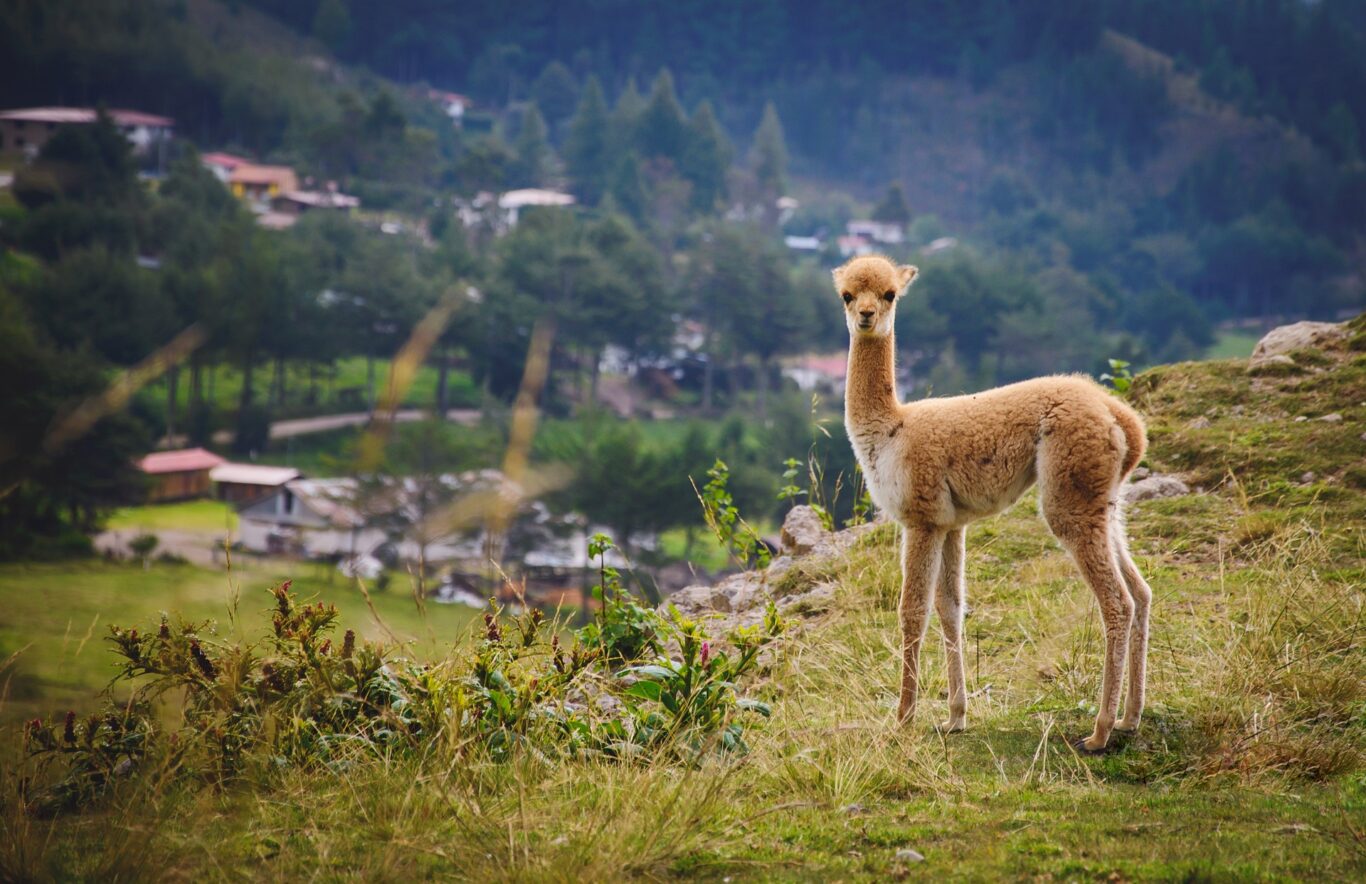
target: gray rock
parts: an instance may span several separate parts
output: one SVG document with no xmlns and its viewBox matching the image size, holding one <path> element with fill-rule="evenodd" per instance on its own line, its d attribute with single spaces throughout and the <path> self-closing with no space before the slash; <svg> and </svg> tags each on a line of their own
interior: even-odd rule
<svg viewBox="0 0 1366 884">
<path fill-rule="evenodd" d="M 1133 481 L 1144 479 L 1151 475 L 1151 471 L 1149 468 L 1140 466 L 1133 471 L 1131 475 Z"/>
<path fill-rule="evenodd" d="M 1190 494 L 1190 487 L 1176 476 L 1160 474 L 1153 474 L 1145 478 L 1121 487 L 1121 499 L 1124 504 L 1131 504 L 1138 501 L 1168 498 Z"/>
<path fill-rule="evenodd" d="M 826 583 L 818 585 L 804 592 L 795 593 L 779 600 L 777 604 L 780 611 L 787 613 L 817 613 L 828 609 L 834 601 L 834 585 Z"/>
<path fill-rule="evenodd" d="M 667 598 L 666 603 L 674 605 L 683 614 L 691 617 L 716 611 L 727 612 L 731 611 L 729 595 L 719 586 L 710 586 L 696 585 L 687 587 L 674 593 Z"/>
<path fill-rule="evenodd" d="M 1211 422 L 1209 418 L 1204 416 L 1200 416 L 1190 421 L 1187 425 L 1189 429 L 1203 429 L 1211 427 Z"/>
<path fill-rule="evenodd" d="M 1273 361 L 1273 357 L 1281 356 L 1295 350 L 1317 348 L 1339 344 L 1347 338 L 1348 334 L 1345 324 L 1305 321 L 1275 328 L 1266 334 L 1257 344 L 1249 361 L 1249 368 Z"/>
<path fill-rule="evenodd" d="M 831 533 L 824 526 L 819 516 L 811 506 L 800 505 L 793 508 L 787 515 L 782 526 L 781 539 L 783 551 L 790 555 L 804 555 L 811 552 L 824 542 Z"/>
<path fill-rule="evenodd" d="M 1252 374 L 1257 374 L 1266 369 L 1279 365 L 1293 367 L 1297 365 L 1292 358 L 1287 355 L 1281 354 L 1275 354 L 1249 362 L 1247 369 L 1247 373 Z"/>
<path fill-rule="evenodd" d="M 1300 480 L 1301 484 L 1309 484 L 1315 481 L 1317 477 L 1313 471 L 1307 471 L 1301 475 Z"/>
<path fill-rule="evenodd" d="M 1334 412 L 1318 418 L 1318 420 L 1329 423 L 1341 423 L 1344 419 L 1340 413 Z"/>
<path fill-rule="evenodd" d="M 910 848 L 902 848 L 897 851 L 895 855 L 895 859 L 901 862 L 916 863 L 923 862 L 925 858 L 922 854 L 915 850 Z"/>
</svg>

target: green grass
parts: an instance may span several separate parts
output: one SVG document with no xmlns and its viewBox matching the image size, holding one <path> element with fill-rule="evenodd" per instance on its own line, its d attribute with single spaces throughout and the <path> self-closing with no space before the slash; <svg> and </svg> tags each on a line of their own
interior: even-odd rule
<svg viewBox="0 0 1366 884">
<path fill-rule="evenodd" d="M 156 622 L 162 612 L 174 612 L 188 621 L 214 619 L 226 635 L 243 635 L 234 625 L 232 612 L 256 629 L 263 621 L 260 615 L 272 602 L 265 590 L 280 579 L 292 579 L 302 597 L 337 603 L 343 613 L 342 626 L 354 628 L 364 637 L 390 641 L 388 633 L 368 611 L 362 594 L 333 567 L 292 562 L 236 562 L 232 573 L 185 565 L 154 564 L 145 571 L 141 565 L 92 561 L 80 563 L 0 565 L 0 601 L 6 614 L 0 622 L 0 660 L 19 651 L 16 661 L 0 678 L 13 678 L 7 700 L 0 708 L 0 723 L 61 713 L 67 708 L 91 708 L 97 692 L 116 674 L 115 659 L 104 640 L 110 624 L 141 626 Z M 413 642 L 417 653 L 431 655 L 462 638 L 475 613 L 463 606 L 428 604 L 419 612 L 404 574 L 394 575 L 385 591 L 370 590 L 378 617 L 402 640 Z"/>
<path fill-rule="evenodd" d="M 214 500 L 195 500 L 183 502 L 127 507 L 115 511 L 106 524 L 107 530 L 155 532 L 168 530 L 208 534 L 220 534 L 237 529 L 238 521 L 236 509 L 230 504 Z"/>
<path fill-rule="evenodd" d="M 1262 336 L 1257 333 L 1238 330 L 1221 330 L 1216 332 L 1214 343 L 1206 351 L 1203 358 L 1208 360 L 1239 359 L 1247 359 Z"/>
</svg>

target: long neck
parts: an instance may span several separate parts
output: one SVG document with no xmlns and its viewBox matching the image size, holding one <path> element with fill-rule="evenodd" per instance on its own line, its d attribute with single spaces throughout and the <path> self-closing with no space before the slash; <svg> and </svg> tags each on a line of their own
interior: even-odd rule
<svg viewBox="0 0 1366 884">
<path fill-rule="evenodd" d="M 894 367 L 895 347 L 894 335 L 883 337 L 852 335 L 851 340 L 845 391 L 846 419 L 850 425 L 885 422 L 897 419 L 899 404 L 896 392 Z"/>
</svg>

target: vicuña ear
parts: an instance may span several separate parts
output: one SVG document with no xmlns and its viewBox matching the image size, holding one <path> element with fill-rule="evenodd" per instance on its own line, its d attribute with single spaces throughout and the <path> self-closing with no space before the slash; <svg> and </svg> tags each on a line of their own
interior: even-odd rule
<svg viewBox="0 0 1366 884">
<path fill-rule="evenodd" d="M 899 286 L 903 290 L 911 284 L 918 274 L 918 268 L 911 265 L 902 265 L 897 268 L 897 278 Z"/>
<path fill-rule="evenodd" d="M 843 286 L 843 281 L 844 267 L 837 267 L 832 272 L 832 276 L 837 290 L 842 290 Z"/>
</svg>

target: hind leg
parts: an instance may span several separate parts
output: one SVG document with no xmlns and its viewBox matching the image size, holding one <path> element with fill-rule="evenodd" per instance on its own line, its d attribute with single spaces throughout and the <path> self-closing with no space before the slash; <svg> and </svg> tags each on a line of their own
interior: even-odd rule
<svg viewBox="0 0 1366 884">
<path fill-rule="evenodd" d="M 1139 726 L 1145 702 L 1146 680 L 1146 659 L 1149 636 L 1149 615 L 1152 592 L 1136 566 L 1128 550 L 1122 523 L 1117 519 L 1112 522 L 1111 541 L 1118 566 L 1133 603 L 1134 613 L 1129 636 L 1128 659 L 1128 691 L 1123 717 L 1114 727 L 1120 731 L 1135 731 Z"/>
<path fill-rule="evenodd" d="M 938 591 L 935 597 L 937 611 L 943 637 L 948 687 L 950 718 L 938 728 L 944 733 L 960 732 L 966 728 L 966 696 L 962 636 L 965 591 L 964 578 L 965 527 L 949 530 L 943 542 L 941 570 Z"/>
</svg>

